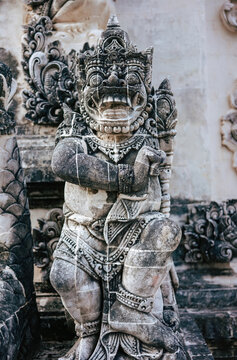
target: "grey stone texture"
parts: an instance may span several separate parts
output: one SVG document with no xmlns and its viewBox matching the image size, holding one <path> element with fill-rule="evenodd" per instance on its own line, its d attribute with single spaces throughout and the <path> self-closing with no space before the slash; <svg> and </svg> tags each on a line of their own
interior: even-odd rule
<svg viewBox="0 0 237 360">
<path fill-rule="evenodd" d="M 53 257 L 53 253 L 57 245 L 62 229 L 64 218 L 62 209 L 51 209 L 47 214 L 46 219 L 38 219 L 39 228 L 33 228 L 33 243 L 34 259 L 35 265 L 41 269 L 42 277 L 42 281 L 47 283 L 50 287 L 49 274 L 51 269 Z"/>
<path fill-rule="evenodd" d="M 204 200 L 208 209 L 210 200 L 222 201 L 234 197 L 236 174 L 231 165 L 231 151 L 235 157 L 236 148 L 234 91 L 230 101 L 232 109 L 222 120 L 222 142 L 230 151 L 220 145 L 219 117 L 228 111 L 229 106 L 226 97 L 233 83 L 236 64 L 236 36 L 235 1 L 226 1 L 221 10 L 227 31 L 219 19 L 219 9 L 225 0 L 195 0 L 191 2 L 186 0 L 158 2 L 154 0 L 148 1 L 119 0 L 114 3 L 121 22 L 141 49 L 149 42 L 155 45 L 153 77 L 153 84 L 157 85 L 163 77 L 169 74 L 179 110 L 178 132 L 171 185 L 171 192 L 173 198 L 172 217 L 180 224 L 185 223 L 187 215 L 191 216 L 192 239 L 198 242 L 186 241 L 186 256 L 194 247 L 200 255 L 198 263 L 184 264 L 178 255 L 184 255 L 182 244 L 175 256 L 176 261 L 179 266 L 180 288 L 177 295 L 181 309 L 191 309 L 216 358 L 232 360 L 236 358 L 235 322 L 236 290 L 234 283 L 234 274 L 226 269 L 217 272 L 215 261 L 220 259 L 213 250 L 223 232 L 210 230 L 210 223 L 219 226 L 219 220 L 208 218 L 209 212 L 205 211 L 199 219 L 205 222 L 204 238 L 194 227 L 195 222 L 189 210 L 192 205 L 197 206 Z M 18 143 L 23 160 L 22 165 L 25 171 L 32 219 L 34 223 L 38 217 L 44 217 L 46 222 L 50 221 L 45 214 L 50 209 L 62 207 L 64 182 L 50 170 L 50 162 L 54 145 L 55 124 L 63 119 L 62 104 L 58 95 L 50 97 L 50 93 L 41 81 L 37 84 L 26 69 L 27 83 L 32 82 L 30 101 L 36 99 L 36 92 L 40 92 L 37 111 L 38 119 L 45 121 L 45 125 L 38 125 L 25 119 L 21 104 L 20 91 L 9 109 L 16 110 Z M 27 9 L 33 8 L 34 16 L 49 16 L 53 27 L 52 36 L 47 36 L 41 31 L 34 33 L 47 39 L 41 51 L 47 56 L 38 59 L 46 59 L 45 68 L 56 59 L 60 62 L 60 77 L 63 73 L 62 68 L 68 64 L 67 57 L 62 61 L 57 58 L 60 47 L 54 43 L 55 58 L 49 56 L 46 43 L 64 37 L 67 41 L 62 45 L 68 53 L 76 44 L 80 50 L 82 42 L 78 41 L 78 35 L 91 40 L 84 28 L 89 24 L 84 22 L 75 37 L 79 16 L 89 18 L 101 0 L 77 1 L 57 0 L 26 0 Z M 20 66 L 21 58 L 20 43 L 23 14 L 23 1 L 1 0 L 0 21 L 2 25 L 0 57 L 9 65 L 13 66 L 14 77 L 23 82 Z M 60 340 L 65 340 L 70 332 L 67 327 L 65 317 L 57 312 L 61 305 L 59 300 L 48 283 L 38 283 L 38 267 L 35 275 L 38 294 L 38 302 L 42 318 L 42 334 L 49 339 L 58 332 L 61 336 Z M 55 81 L 57 90 L 65 90 L 65 86 L 47 72 L 50 85 Z M 42 235 L 44 247 L 50 238 L 46 236 L 41 225 L 40 235 L 36 241 L 40 241 Z M 233 259 L 225 265 L 231 269 L 235 266 L 235 250 L 233 246 Z M 222 260 L 229 260 L 229 241 L 227 251 L 222 253 Z M 35 77 L 40 66 L 31 66 L 31 72 Z M 82 13 L 83 2 L 93 4 Z M 106 21 L 105 12 L 100 11 L 98 19 Z M 36 111 L 36 105 L 31 102 L 27 111 Z M 205 260 L 211 262 L 208 268 L 202 272 Z M 56 122 L 52 122 L 52 116 L 48 116 L 49 107 L 52 111 L 53 119 L 60 117 Z M 43 267 L 41 273 L 48 272 L 49 267 Z M 76 5 L 76 12 L 67 7 Z M 57 354 L 52 351 L 48 354 L 56 358 Z M 29 37 L 26 42 L 34 44 Z M 222 287 L 218 286 L 218 281 L 222 281 Z M 50 257 L 44 257 L 46 264 Z M 235 227 L 231 226 L 234 237 Z M 25 88 L 25 84 L 21 84 L 19 88 Z M 170 319 L 168 310 L 166 318 Z M 226 216 L 231 220 L 232 216 Z"/>
<path fill-rule="evenodd" d="M 188 224 L 184 225 L 184 239 L 182 243 L 183 247 L 183 257 L 186 263 L 196 263 L 211 262 L 215 263 L 222 262 L 230 262 L 236 255 L 237 251 L 236 247 L 237 229 L 237 200 L 230 200 L 219 204 L 215 202 L 212 202 L 208 205 L 199 205 L 191 208 L 188 218 Z"/>
<path fill-rule="evenodd" d="M 33 280 L 33 266 L 32 243 L 30 217 L 22 167 L 21 166 L 19 151 L 14 133 L 14 116 L 9 110 L 10 103 L 16 89 L 16 85 L 12 77 L 10 69 L 5 65 L 0 62 L 0 174 L 0 307 L 1 311 L 0 318 L 0 357 L 2 360 L 15 359 L 30 359 L 34 349 L 34 342 L 36 344 L 39 339 L 39 333 L 38 318 L 34 293 Z"/>
<path fill-rule="evenodd" d="M 54 254 L 54 260 L 51 270 L 50 279 L 53 286 L 61 296 L 64 306 L 75 322 L 75 329 L 79 338 L 71 350 L 62 359 L 133 359 L 144 357 L 156 359 L 188 359 L 179 328 L 179 317 L 174 291 L 177 285 L 177 278 L 171 255 L 179 244 L 181 233 L 179 226 L 168 218 L 170 209 L 169 183 L 173 156 L 173 139 L 176 133 L 177 113 L 169 81 L 164 80 L 156 92 L 151 86 L 152 49 L 139 52 L 130 41 L 127 33 L 120 28 L 117 18 L 112 15 L 96 49 L 85 48 L 78 56 L 78 81 L 80 113 L 64 103 L 64 119 L 57 131 L 52 163 L 53 172 L 65 181 L 64 226 Z"/>
</svg>

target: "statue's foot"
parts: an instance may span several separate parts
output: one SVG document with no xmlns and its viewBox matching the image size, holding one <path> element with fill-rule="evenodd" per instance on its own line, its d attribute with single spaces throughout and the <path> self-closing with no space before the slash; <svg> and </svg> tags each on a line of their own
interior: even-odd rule
<svg viewBox="0 0 237 360">
<path fill-rule="evenodd" d="M 112 306 L 109 319 L 109 323 L 112 328 L 117 331 L 126 333 L 134 336 L 146 344 L 160 348 L 172 353 L 176 351 L 181 345 L 178 339 L 175 335 L 171 328 L 167 326 L 158 319 L 149 313 L 144 313 L 128 307 L 120 302 L 116 301 Z"/>
<path fill-rule="evenodd" d="M 98 339 L 98 333 L 94 335 L 88 336 L 83 338 L 79 338 L 73 346 L 68 352 L 67 354 L 59 358 L 58 360 L 88 360 L 90 356 L 91 356 L 96 346 Z"/>
</svg>

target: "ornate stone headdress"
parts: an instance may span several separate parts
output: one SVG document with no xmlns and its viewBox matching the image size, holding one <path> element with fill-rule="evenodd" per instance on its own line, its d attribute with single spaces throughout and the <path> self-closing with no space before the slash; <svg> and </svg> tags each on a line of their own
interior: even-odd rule
<svg viewBox="0 0 237 360">
<path fill-rule="evenodd" d="M 87 73 L 97 69 L 97 67 L 102 67 L 105 71 L 116 62 L 121 68 L 121 70 L 128 66 L 137 68 L 143 76 L 148 90 L 150 87 L 151 81 L 152 59 L 153 49 L 149 48 L 143 52 L 138 52 L 136 47 L 132 44 L 126 31 L 121 28 L 115 15 L 111 16 L 107 25 L 107 29 L 103 32 L 99 42 L 96 48 L 82 53 L 79 59 L 79 73 L 80 71 L 79 82 L 81 83 L 85 82 Z"/>
</svg>

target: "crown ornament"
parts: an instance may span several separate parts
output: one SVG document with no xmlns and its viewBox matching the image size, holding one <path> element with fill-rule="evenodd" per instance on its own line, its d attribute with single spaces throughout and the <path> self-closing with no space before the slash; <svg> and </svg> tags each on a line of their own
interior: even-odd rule
<svg viewBox="0 0 237 360">
<path fill-rule="evenodd" d="M 144 79 L 147 88 L 150 88 L 151 78 L 152 62 L 153 48 L 151 47 L 141 52 L 138 51 L 135 45 L 131 42 L 127 32 L 123 30 L 120 26 L 116 15 L 112 15 L 109 20 L 105 31 L 103 32 L 95 49 L 90 49 L 80 54 L 78 63 L 79 69 L 79 80 L 82 86 L 86 78 L 86 73 L 97 69 L 95 67 L 103 67 L 105 73 L 113 64 L 118 64 L 121 70 L 123 70 L 127 67 L 137 67 Z"/>
</svg>

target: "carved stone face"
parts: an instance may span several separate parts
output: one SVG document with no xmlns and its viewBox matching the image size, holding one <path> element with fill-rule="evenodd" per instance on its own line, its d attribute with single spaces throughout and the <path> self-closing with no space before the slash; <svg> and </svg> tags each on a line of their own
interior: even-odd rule
<svg viewBox="0 0 237 360">
<path fill-rule="evenodd" d="M 123 67 L 115 63 L 106 69 L 98 67 L 89 69 L 86 76 L 86 85 L 84 89 L 84 104 L 87 114 L 99 125 L 94 127 L 103 132 L 110 133 L 127 133 L 136 130 L 143 122 L 142 118 L 135 122 L 144 109 L 147 103 L 147 94 L 144 82 L 144 75 L 142 69 L 137 66 L 130 66 L 126 64 Z"/>
<path fill-rule="evenodd" d="M 137 130 L 149 116 L 145 110 L 148 99 L 148 93 L 152 90 L 150 89 L 152 54 L 152 48 L 148 49 L 142 52 L 138 52 L 136 48 L 130 41 L 127 33 L 121 29 L 118 23 L 117 18 L 113 16 L 109 21 L 106 29 L 102 34 L 98 46 L 94 49 L 86 50 L 80 54 L 78 64 L 79 75 L 78 79 L 81 108 L 81 112 L 88 125 L 96 132 L 111 134 L 130 134 Z"/>
</svg>

